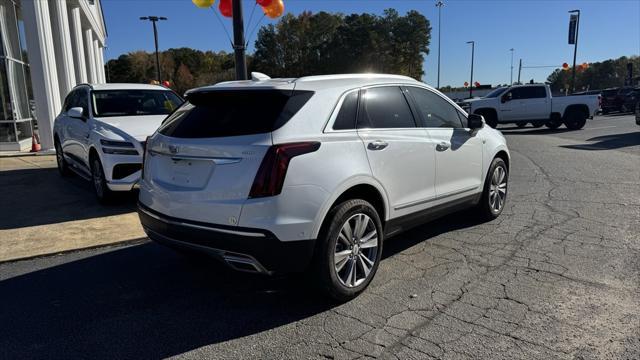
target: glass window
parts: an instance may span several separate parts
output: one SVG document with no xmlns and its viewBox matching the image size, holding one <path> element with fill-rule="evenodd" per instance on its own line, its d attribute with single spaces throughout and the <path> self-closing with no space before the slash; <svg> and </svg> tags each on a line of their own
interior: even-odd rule
<svg viewBox="0 0 640 360">
<path fill-rule="evenodd" d="M 458 115 L 462 124 L 463 127 L 466 128 L 468 127 L 468 120 L 467 116 L 463 113 L 459 111 L 458 110 Z"/>
<path fill-rule="evenodd" d="M 73 99 L 73 106 L 71 107 L 82 107 L 83 109 L 83 114 L 84 116 L 88 116 L 89 99 L 89 91 L 86 87 L 82 87 L 76 90 L 76 94 Z"/>
<path fill-rule="evenodd" d="M 443 98 L 431 91 L 425 89 L 414 87 L 408 87 L 408 91 L 413 97 L 416 106 L 422 118 L 422 127 L 433 128 L 461 128 L 462 124 L 458 114 L 458 110 Z"/>
<path fill-rule="evenodd" d="M 358 100 L 358 90 L 350 93 L 345 97 L 343 101 L 339 112 L 335 120 L 333 125 L 333 129 L 336 130 L 355 129 L 356 121 L 357 110 Z"/>
<path fill-rule="evenodd" d="M 75 99 L 74 98 L 76 91 L 74 90 L 72 90 L 67 96 L 65 99 L 63 107 L 63 112 L 67 112 L 68 111 L 73 107 Z"/>
<path fill-rule="evenodd" d="M 21 121 L 16 123 L 17 132 L 16 136 L 17 134 L 18 141 L 31 138 L 32 136 L 32 122 L 29 120 L 25 121 Z"/>
<path fill-rule="evenodd" d="M 522 99 L 541 98 L 546 98 L 546 91 L 544 87 L 540 86 L 526 86 L 524 87 L 518 87 L 511 90 L 512 96 L 512 100 Z"/>
<path fill-rule="evenodd" d="M 378 87 L 362 90 L 363 107 L 361 107 L 362 111 L 358 120 L 358 128 L 411 128 L 416 127 L 415 121 L 413 115 L 405 97 L 399 87 L 390 86 Z"/>
<path fill-rule="evenodd" d="M 171 113 L 183 102 L 176 94 L 171 91 L 151 90 L 98 90 L 93 92 L 92 100 L 94 117 L 122 116 L 151 115 L 166 115 Z"/>
<path fill-rule="evenodd" d="M 499 88 L 492 91 L 485 96 L 487 98 L 495 98 L 499 96 L 503 93 L 509 88 L 507 87 L 502 87 L 504 88 Z"/>
<path fill-rule="evenodd" d="M 196 92 L 188 95 L 187 102 L 166 119 L 163 126 L 158 131 L 164 135 L 181 138 L 205 138 L 235 136 L 268 133 L 278 129 L 291 119 L 306 103 L 314 93 L 312 91 L 248 90 L 219 90 L 207 92 Z"/>
<path fill-rule="evenodd" d="M 6 60 L 0 58 L 0 120 L 13 120 L 13 107 L 11 102 L 11 98 L 9 92 L 9 83 L 7 77 L 6 65 Z"/>
<path fill-rule="evenodd" d="M 16 142 L 17 140 L 15 134 L 15 123 L 11 122 L 4 122 L 0 123 L 0 142 Z"/>
</svg>

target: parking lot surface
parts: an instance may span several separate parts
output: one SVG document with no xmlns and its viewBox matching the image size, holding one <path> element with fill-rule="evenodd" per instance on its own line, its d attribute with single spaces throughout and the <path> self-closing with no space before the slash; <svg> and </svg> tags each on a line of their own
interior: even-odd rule
<svg viewBox="0 0 640 360">
<path fill-rule="evenodd" d="M 543 359 L 640 359 L 640 129 L 630 115 L 598 117 L 580 131 L 503 128 L 513 155 L 507 208 L 498 220 L 478 224 L 468 212 L 453 214 L 399 236 L 386 243 L 382 263 L 369 289 L 355 300 L 339 306 L 315 295 L 305 275 L 275 278 L 236 274 L 205 260 L 188 258 L 149 242 L 75 252 L 57 256 L 0 264 L 0 358 L 155 358 L 160 357 L 234 359 L 240 358 L 343 359 L 374 357 L 389 359 Z"/>
</svg>

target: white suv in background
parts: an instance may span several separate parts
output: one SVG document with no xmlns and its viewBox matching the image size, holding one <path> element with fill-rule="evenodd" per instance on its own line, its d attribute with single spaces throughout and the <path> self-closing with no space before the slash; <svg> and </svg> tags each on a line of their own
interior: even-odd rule
<svg viewBox="0 0 640 360">
<path fill-rule="evenodd" d="M 143 142 L 147 137 L 155 132 L 167 115 L 182 104 L 183 100 L 171 90 L 160 86 L 140 84 L 82 84 L 75 87 L 66 98 L 61 112 L 54 121 L 54 140 L 58 169 L 63 176 L 69 175 L 72 171 L 86 179 L 92 181 L 96 195 L 101 202 L 108 201 L 115 191 L 129 191 L 139 181 L 142 163 Z"/>
<path fill-rule="evenodd" d="M 268 274 L 313 269 L 322 288 L 338 301 L 353 298 L 367 287 L 379 265 L 384 241 L 402 231 L 446 213 L 467 207 L 475 207 L 478 213 L 489 219 L 497 217 L 504 210 L 509 169 L 509 151 L 501 133 L 485 125 L 480 115 L 468 115 L 453 102 L 431 87 L 404 76 L 364 74 L 302 77 L 297 79 L 274 79 L 254 74 L 254 81 L 233 81 L 187 91 L 185 104 L 173 113 L 155 134 L 148 139 L 139 198 L 139 214 L 143 227 L 152 240 L 174 247 L 185 247 L 206 252 L 217 257 L 235 269 Z"/>
</svg>

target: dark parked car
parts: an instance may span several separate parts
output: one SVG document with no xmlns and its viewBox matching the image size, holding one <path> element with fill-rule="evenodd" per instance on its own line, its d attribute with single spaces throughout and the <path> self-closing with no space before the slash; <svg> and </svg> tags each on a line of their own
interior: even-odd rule
<svg viewBox="0 0 640 360">
<path fill-rule="evenodd" d="M 624 100 L 620 111 L 623 112 L 631 112 L 635 110 L 636 109 L 636 105 L 640 102 L 640 88 L 636 88 L 634 89 L 628 93 L 626 93 L 623 99 Z"/>
<path fill-rule="evenodd" d="M 610 112 L 621 111 L 625 102 L 625 96 L 632 91 L 633 91 L 633 87 L 623 87 L 621 88 L 612 88 L 606 89 L 602 91 L 602 104 L 601 106 L 603 115 Z"/>
</svg>

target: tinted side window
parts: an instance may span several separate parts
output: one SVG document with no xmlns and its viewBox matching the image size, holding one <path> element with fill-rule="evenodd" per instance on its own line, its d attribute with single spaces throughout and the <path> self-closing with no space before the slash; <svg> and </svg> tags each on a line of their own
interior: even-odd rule
<svg viewBox="0 0 640 360">
<path fill-rule="evenodd" d="M 338 130 L 355 129 L 356 121 L 357 110 L 358 100 L 358 91 L 355 91 L 348 94 L 344 99 L 338 114 L 334 122 L 333 127 L 334 130 Z"/>
<path fill-rule="evenodd" d="M 511 91 L 513 96 L 512 98 L 513 100 L 520 99 L 543 98 L 547 97 L 546 96 L 546 92 L 544 87 L 536 86 L 538 87 L 522 87 L 516 88 Z"/>
<path fill-rule="evenodd" d="M 463 112 L 458 111 L 458 115 L 462 124 L 463 127 L 466 128 L 468 127 L 468 121 L 467 116 L 462 113 Z"/>
<path fill-rule="evenodd" d="M 363 105 L 361 107 L 362 110 L 359 116 L 358 123 L 358 128 L 409 128 L 416 127 L 415 121 L 413 115 L 405 97 L 399 87 L 391 86 L 386 87 L 379 87 L 362 90 Z"/>
<path fill-rule="evenodd" d="M 82 107 L 83 109 L 83 114 L 84 116 L 88 116 L 89 97 L 89 91 L 85 88 L 81 88 L 76 91 L 77 95 L 74 98 L 74 103 L 73 107 Z"/>
<path fill-rule="evenodd" d="M 66 112 L 74 106 L 75 99 L 74 98 L 76 94 L 76 90 L 74 90 L 70 92 L 65 99 L 65 101 L 63 107 L 63 111 Z"/>
<path fill-rule="evenodd" d="M 422 121 L 421 127 L 436 128 L 461 128 L 462 124 L 459 117 L 457 109 L 454 107 L 444 99 L 431 91 L 415 87 L 409 87 L 409 92 L 413 97 L 417 108 L 421 115 Z"/>
</svg>

